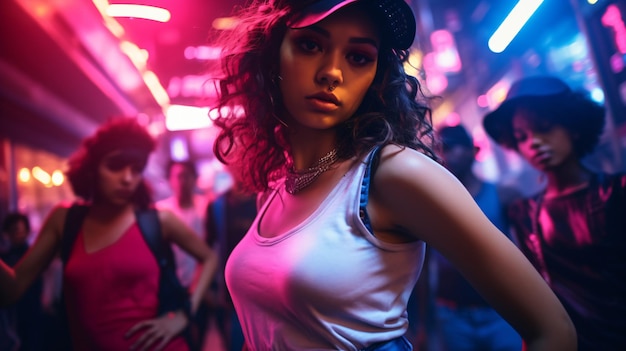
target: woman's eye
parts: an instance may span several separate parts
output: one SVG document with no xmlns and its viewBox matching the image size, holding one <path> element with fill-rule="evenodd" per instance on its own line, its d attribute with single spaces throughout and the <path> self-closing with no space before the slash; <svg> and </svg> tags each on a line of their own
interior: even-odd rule
<svg viewBox="0 0 626 351">
<path fill-rule="evenodd" d="M 121 161 L 115 160 L 111 160 L 107 162 L 106 163 L 105 165 L 109 170 L 114 171 L 118 171 L 122 169 L 126 166 L 126 163 Z"/>
<path fill-rule="evenodd" d="M 301 39 L 299 40 L 298 41 L 298 45 L 303 51 L 308 52 L 313 52 L 320 51 L 321 49 L 319 45 L 314 41 L 310 39 Z"/>
<path fill-rule="evenodd" d="M 523 142 L 527 139 L 527 135 L 523 133 L 514 133 L 514 138 L 518 143 Z"/>
<path fill-rule="evenodd" d="M 353 63 L 357 65 L 364 65 L 366 64 L 374 61 L 374 59 L 368 55 L 359 53 L 353 53 L 348 55 L 348 59 Z"/>
</svg>

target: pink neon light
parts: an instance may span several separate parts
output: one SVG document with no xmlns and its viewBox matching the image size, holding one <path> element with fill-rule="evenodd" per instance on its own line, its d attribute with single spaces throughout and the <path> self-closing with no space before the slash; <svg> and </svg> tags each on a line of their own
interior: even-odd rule
<svg viewBox="0 0 626 351">
<path fill-rule="evenodd" d="M 487 99 L 488 106 L 494 109 L 501 103 L 505 100 L 507 94 L 510 87 L 510 84 L 500 81 L 490 88 L 485 95 Z"/>
<path fill-rule="evenodd" d="M 482 108 L 485 108 L 489 106 L 489 104 L 488 97 L 485 95 L 479 95 L 477 99 L 477 105 Z"/>
<path fill-rule="evenodd" d="M 448 81 L 446 76 L 442 74 L 432 74 L 427 76 L 426 80 L 426 84 L 428 88 L 431 93 L 437 95 L 442 93 L 448 86 Z"/>
<path fill-rule="evenodd" d="M 619 9 L 616 5 L 609 5 L 601 19 L 602 24 L 606 27 L 611 29 L 612 28 L 614 32 L 614 40 L 617 47 L 620 53 L 626 54 L 626 27 Z"/>
<path fill-rule="evenodd" d="M 458 53 L 453 35 L 448 30 L 437 30 L 432 33 L 430 37 L 433 49 L 435 53 L 435 65 L 443 72 L 458 72 L 462 69 L 462 64 Z"/>
<path fill-rule="evenodd" d="M 460 124 L 461 123 L 461 119 L 460 115 L 456 112 L 453 112 L 446 116 L 445 121 L 448 126 L 455 126 Z"/>
<path fill-rule="evenodd" d="M 616 53 L 611 56 L 609 61 L 612 72 L 616 74 L 620 72 L 625 68 L 624 59 L 623 59 L 621 54 Z"/>
<path fill-rule="evenodd" d="M 166 9 L 153 6 L 130 4 L 110 4 L 106 10 L 106 14 L 112 17 L 126 17 L 139 18 L 161 22 L 167 22 L 170 20 L 171 16 L 170 12 Z"/>
</svg>

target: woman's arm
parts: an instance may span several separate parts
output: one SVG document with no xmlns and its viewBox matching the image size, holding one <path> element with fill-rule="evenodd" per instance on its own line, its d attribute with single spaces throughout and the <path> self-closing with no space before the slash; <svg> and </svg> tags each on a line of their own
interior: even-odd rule
<svg viewBox="0 0 626 351">
<path fill-rule="evenodd" d="M 0 260 L 0 306 L 5 306 L 15 303 L 50 263 L 54 258 L 60 247 L 61 238 L 65 217 L 67 213 L 67 207 L 60 205 L 52 210 L 46 219 L 39 233 L 35 242 L 22 259 L 12 268 Z"/>
<path fill-rule="evenodd" d="M 216 271 L 218 263 L 218 258 L 216 252 L 212 249 L 183 222 L 174 214 L 168 210 L 159 210 L 159 216 L 162 225 L 164 238 L 178 246 L 197 259 L 201 268 L 199 276 L 191 295 L 191 310 L 192 314 L 196 312 L 203 298 Z"/>
<path fill-rule="evenodd" d="M 504 318 L 517 330 L 524 340 L 527 350 L 576 350 L 576 334 L 572 323 L 560 302 L 539 274 L 512 242 L 489 221 L 463 186 L 455 177 L 442 167 L 422 154 L 411 149 L 388 146 L 382 150 L 381 161 L 374 177 L 368 210 L 376 234 L 383 236 L 394 234 L 423 240 L 446 257 L 493 307 Z"/>
</svg>

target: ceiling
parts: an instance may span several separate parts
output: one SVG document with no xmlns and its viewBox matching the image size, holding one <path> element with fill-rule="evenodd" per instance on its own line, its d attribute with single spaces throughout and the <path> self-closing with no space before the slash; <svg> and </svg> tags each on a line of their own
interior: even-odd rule
<svg viewBox="0 0 626 351">
<path fill-rule="evenodd" d="M 145 69 L 154 72 L 163 87 L 167 89 L 171 78 L 194 76 L 200 77 L 205 69 L 206 61 L 184 59 L 185 47 L 208 44 L 213 20 L 230 14 L 233 6 L 239 4 L 240 0 L 219 1 L 215 0 L 143 0 L 142 4 L 167 8 L 171 13 L 171 21 L 164 23 L 135 18 L 115 18 L 116 22 L 123 28 L 123 34 L 116 37 L 105 25 L 103 18 L 92 0 L 3 0 L 0 5 L 0 137 L 6 137 L 18 143 L 23 143 L 61 155 L 68 155 L 86 135 L 91 134 L 100 123 L 113 116 L 145 114 L 151 117 L 162 115 L 163 109 L 142 79 L 143 72 L 134 65 L 120 49 L 120 41 L 130 41 L 149 54 Z M 173 96 L 171 103 L 197 104 L 201 102 L 197 95 Z M 124 1 L 114 0 L 110 3 L 129 3 Z"/>
<path fill-rule="evenodd" d="M 173 103 L 178 103 L 194 105 L 202 103 L 200 95 L 189 93 L 180 93 L 169 87 L 172 79 L 189 81 L 201 80 L 207 70 L 207 62 L 203 60 L 187 59 L 184 53 L 186 48 L 211 45 L 211 38 L 218 32 L 211 27 L 214 19 L 231 15 L 234 7 L 243 4 L 245 0 L 142 0 L 141 4 L 150 5 L 168 9 L 171 14 L 171 21 L 164 23 L 135 18 L 126 18 L 120 17 L 115 19 L 125 28 L 127 38 L 149 52 L 148 65 L 158 76 L 162 85 L 166 88 Z M 121 0 L 110 0 L 111 4 L 129 2 Z"/>
<path fill-rule="evenodd" d="M 201 92 L 195 91 L 206 79 L 207 61 L 185 58 L 185 48 L 211 44 L 212 28 L 213 19 L 230 15 L 235 6 L 243 6 L 246 0 L 142 0 L 138 3 L 169 9 L 172 19 L 165 23 L 135 18 L 118 17 L 112 21 L 124 31 L 114 35 L 96 5 L 107 0 L 1 0 L 0 5 L 0 136 L 53 152 L 62 156 L 69 154 L 85 136 L 91 134 L 96 127 L 111 116 L 144 114 L 153 119 L 163 118 L 163 103 L 157 101 L 142 77 L 146 71 L 154 72 L 162 87 L 166 89 L 171 103 L 201 106 L 204 102 Z M 474 52 L 472 69 L 458 75 L 456 86 L 465 87 L 465 74 L 479 76 L 485 87 L 493 83 L 488 80 L 499 69 L 505 69 L 511 56 L 519 56 L 534 43 L 537 32 L 556 31 L 551 24 L 555 13 L 574 18 L 563 5 L 549 4 L 542 10 L 545 15 L 539 17 L 513 42 L 507 55 L 488 53 L 486 47 L 486 40 L 511 3 L 480 0 L 413 0 L 422 34 L 437 28 L 453 28 L 457 17 L 462 25 L 458 27 L 459 47 L 472 47 Z M 120 48 L 120 42 L 130 41 L 148 54 L 143 67 L 138 67 Z M 177 81 L 190 89 L 172 89 Z M 110 0 L 112 4 L 129 2 L 122 0 Z M 422 43 L 429 41 L 426 37 L 419 37 Z"/>
</svg>

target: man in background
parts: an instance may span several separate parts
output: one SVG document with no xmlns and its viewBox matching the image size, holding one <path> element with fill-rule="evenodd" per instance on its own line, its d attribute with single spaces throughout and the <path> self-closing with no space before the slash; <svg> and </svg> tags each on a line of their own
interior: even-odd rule
<svg viewBox="0 0 626 351">
<path fill-rule="evenodd" d="M 219 196 L 210 203 L 208 213 L 209 223 L 207 232 L 209 245 L 219 253 L 220 262 L 215 282 L 216 302 L 214 310 L 216 317 L 217 327 L 221 335 L 226 351 L 241 351 L 244 345 L 244 339 L 242 329 L 236 314 L 233 303 L 225 283 L 224 272 L 226 261 L 234 248 L 245 235 L 252 224 L 257 212 L 257 200 L 255 195 L 246 194 L 239 189 L 238 185 L 234 184 L 229 190 Z"/>
<path fill-rule="evenodd" d="M 430 278 L 430 289 L 434 302 L 434 316 L 440 350 L 453 351 L 518 351 L 522 349 L 522 340 L 516 331 L 491 308 L 488 304 L 444 257 L 433 249 L 429 255 Z M 461 125 L 443 127 L 436 132 L 441 143 L 444 164 L 462 183 L 492 223 L 504 233 L 509 232 L 506 214 L 506 205 L 517 197 L 516 192 L 478 178 L 473 171 L 473 167 L 478 149 L 468 131 Z"/>
<path fill-rule="evenodd" d="M 43 308 L 41 300 L 43 285 L 43 279 L 39 277 L 20 299 L 13 305 L 0 310 L 0 349 L 4 350 L 35 351 L 44 350 L 42 334 L 44 330 L 44 326 L 42 322 L 43 314 Z M 28 240 L 31 232 L 30 220 L 26 215 L 18 212 L 8 213 L 3 221 L 0 236 L 6 243 L 0 251 L 0 258 L 8 265 L 13 267 L 24 255 L 29 250 L 30 245 Z"/>
<path fill-rule="evenodd" d="M 170 210 L 192 229 L 201 239 L 206 240 L 205 225 L 207 206 L 207 197 L 196 192 L 198 174 L 195 163 L 189 160 L 183 161 L 169 160 L 166 169 L 166 173 L 173 195 L 156 203 L 156 208 Z M 173 250 L 177 266 L 177 271 L 181 284 L 191 292 L 199 273 L 196 259 L 174 245 Z M 202 303 L 199 307 L 192 323 L 192 351 L 202 350 L 202 344 L 207 326 L 208 310 L 206 303 Z"/>
</svg>

